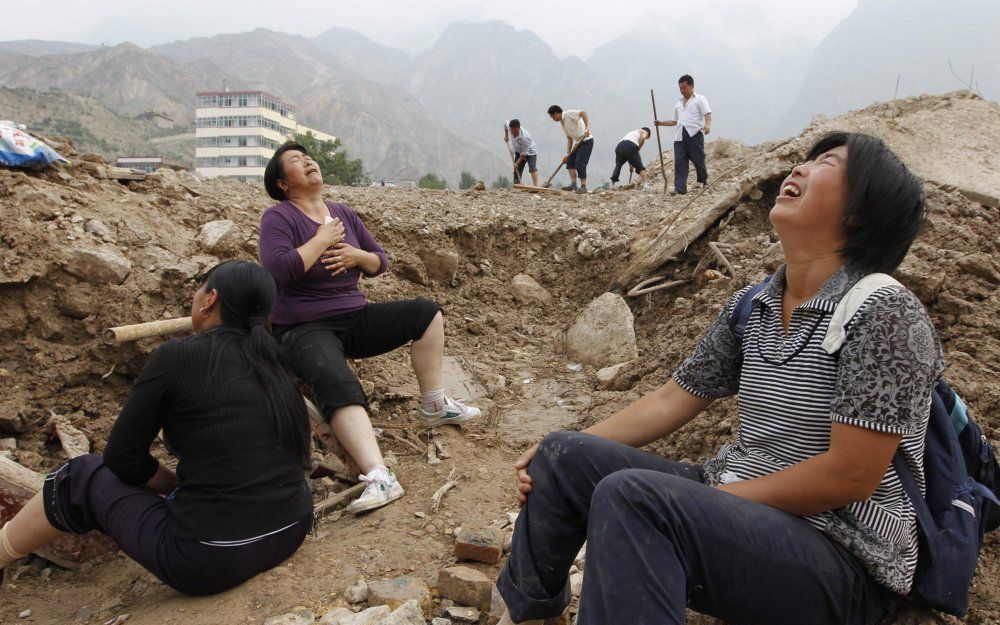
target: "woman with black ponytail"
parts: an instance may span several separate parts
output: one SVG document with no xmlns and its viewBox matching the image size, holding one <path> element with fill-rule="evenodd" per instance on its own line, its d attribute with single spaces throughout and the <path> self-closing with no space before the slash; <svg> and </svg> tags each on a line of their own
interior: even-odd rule
<svg viewBox="0 0 1000 625">
<path fill-rule="evenodd" d="M 230 260 L 208 271 L 191 304 L 194 336 L 168 342 L 158 348 L 142 370 L 101 454 L 90 454 L 70 460 L 47 477 L 43 489 L 0 532 L 0 568 L 68 532 L 80 534 L 96 529 L 112 537 L 124 552 L 176 590 L 197 596 L 223 591 L 281 563 L 298 549 L 311 527 L 312 499 L 304 478 L 303 463 L 308 454 L 309 428 L 304 403 L 273 339 L 264 325 L 275 302 L 276 290 L 272 277 L 259 264 Z M 176 474 L 151 456 L 148 448 L 162 428 L 179 457 Z"/>
</svg>

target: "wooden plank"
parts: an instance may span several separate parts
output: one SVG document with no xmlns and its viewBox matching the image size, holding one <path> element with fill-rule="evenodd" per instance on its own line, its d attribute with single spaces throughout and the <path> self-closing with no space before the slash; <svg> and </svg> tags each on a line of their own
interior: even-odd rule
<svg viewBox="0 0 1000 625">
<path fill-rule="evenodd" d="M 541 193 L 562 194 L 567 192 L 557 189 L 532 186 L 533 185 L 513 184 L 513 189 L 530 193 Z"/>
<path fill-rule="evenodd" d="M 42 490 L 44 480 L 43 476 L 6 457 L 0 456 L 0 522 L 5 522 L 11 518 L 26 504 L 29 499 Z M 66 568 L 76 568 L 102 554 L 118 550 L 111 539 L 100 533 L 95 531 L 84 535 L 70 535 L 33 551 L 39 556 Z"/>
<path fill-rule="evenodd" d="M 335 494 L 325 499 L 314 507 L 314 514 L 318 519 L 333 511 L 341 504 L 353 497 L 362 493 L 368 484 L 361 482 Z"/>
<path fill-rule="evenodd" d="M 91 444 L 86 435 L 71 424 L 65 417 L 56 415 L 52 421 L 53 432 L 58 439 L 68 458 L 71 459 L 90 453 Z"/>
</svg>

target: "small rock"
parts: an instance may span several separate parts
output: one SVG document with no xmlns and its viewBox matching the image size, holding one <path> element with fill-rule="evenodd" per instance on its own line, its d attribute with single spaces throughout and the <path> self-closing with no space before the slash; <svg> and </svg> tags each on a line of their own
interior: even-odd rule
<svg viewBox="0 0 1000 625">
<path fill-rule="evenodd" d="M 495 586 L 494 581 L 478 570 L 463 566 L 454 566 L 443 569 L 438 575 L 438 592 L 441 596 L 452 600 L 461 605 L 472 606 L 482 611 L 489 611 L 492 590 Z"/>
<path fill-rule="evenodd" d="M 399 275 L 403 278 L 418 285 L 429 286 L 430 282 L 427 271 L 422 261 L 418 260 L 404 262 L 397 264 Z"/>
<path fill-rule="evenodd" d="M 466 323 L 466 329 L 470 334 L 477 335 L 484 335 L 486 332 L 486 328 L 481 322 L 473 320 L 467 320 Z"/>
<path fill-rule="evenodd" d="M 585 569 L 584 565 L 586 556 L 586 544 L 585 544 L 578 553 L 577 557 L 575 558 L 574 563 L 581 571 Z"/>
<path fill-rule="evenodd" d="M 454 555 L 460 559 L 474 560 L 490 564 L 498 564 L 502 555 L 503 538 L 499 529 L 487 528 L 467 528 L 458 534 L 455 542 Z"/>
<path fill-rule="evenodd" d="M 32 615 L 32 611 L 29 609 L 27 609 L 19 613 L 19 618 L 24 619 L 29 617 Z"/>
<path fill-rule="evenodd" d="M 581 571 L 570 576 L 570 580 L 571 594 L 575 597 L 579 597 L 582 591 L 583 581 L 583 574 Z"/>
<path fill-rule="evenodd" d="M 299 607 L 288 613 L 278 616 L 268 618 L 263 625 L 312 625 L 315 621 L 315 616 L 313 612 L 305 608 Z"/>
<path fill-rule="evenodd" d="M 103 248 L 95 248 L 75 247 L 69 253 L 64 267 L 67 272 L 94 285 L 99 286 L 110 284 L 122 284 L 131 271 L 132 267 L 131 262 L 118 252 Z"/>
<path fill-rule="evenodd" d="M 600 367 L 631 360 L 639 357 L 634 328 L 634 317 L 628 305 L 620 295 L 608 292 L 594 300 L 581 312 L 565 335 L 563 346 L 565 350 L 574 360 Z"/>
<path fill-rule="evenodd" d="M 349 603 L 354 604 L 366 601 L 368 593 L 368 586 L 363 578 L 359 578 L 355 583 L 347 588 L 344 592 L 344 599 Z"/>
<path fill-rule="evenodd" d="M 0 439 L 0 450 L 10 450 L 12 451 L 17 449 L 17 443 L 16 439 L 12 438 L 6 438 L 4 439 Z"/>
<path fill-rule="evenodd" d="M 385 618 L 391 613 L 391 609 L 385 605 L 372 607 L 356 613 L 347 608 L 341 607 L 335 608 L 323 616 L 318 625 L 374 625 Z"/>
<path fill-rule="evenodd" d="M 3 432 L 17 434 L 25 432 L 27 427 L 24 417 L 18 413 L 9 413 L 5 411 L 0 412 L 0 432 Z"/>
<path fill-rule="evenodd" d="M 100 220 L 98 219 L 91 219 L 85 223 L 85 231 L 91 233 L 107 242 L 111 242 L 115 241 L 115 237 L 111 229 Z"/>
<path fill-rule="evenodd" d="M 492 590 L 490 606 L 488 616 L 484 620 L 485 625 L 496 625 L 503 616 L 506 611 L 506 606 L 498 590 L 494 587 Z"/>
<path fill-rule="evenodd" d="M 233 221 L 229 220 L 218 220 L 209 222 L 202 225 L 197 236 L 197 242 L 207 251 L 211 253 L 230 251 L 234 250 L 239 244 L 239 229 Z"/>
<path fill-rule="evenodd" d="M 629 372 L 627 367 L 631 362 L 626 362 L 599 369 L 596 374 L 597 386 L 604 390 L 626 390 L 630 385 L 630 379 Z"/>
<path fill-rule="evenodd" d="M 470 188 L 470 190 L 475 191 L 486 191 L 486 186 L 484 182 L 478 179 Z"/>
<path fill-rule="evenodd" d="M 503 549 L 504 554 L 509 554 L 512 548 L 513 531 L 509 531 L 511 532 L 507 532 L 504 538 Z"/>
<path fill-rule="evenodd" d="M 394 610 L 410 601 L 416 601 L 428 619 L 431 618 L 431 594 L 429 589 L 423 581 L 415 577 L 404 577 L 385 581 L 368 582 L 368 599 L 369 605 L 387 605 Z"/>
<path fill-rule="evenodd" d="M 448 619 L 439 617 L 436 617 L 431 620 L 431 625 L 452 625 L 452 621 Z"/>
<path fill-rule="evenodd" d="M 478 623 L 480 616 L 480 612 L 474 608 L 462 606 L 453 606 L 446 609 L 445 613 L 447 617 L 453 621 L 464 623 Z"/>
<path fill-rule="evenodd" d="M 548 305 L 552 303 L 553 299 L 550 293 L 536 281 L 531 277 L 526 274 L 518 274 L 512 279 L 511 291 L 515 301 L 524 304 Z"/>
<path fill-rule="evenodd" d="M 422 609 L 420 604 L 417 600 L 413 599 L 404 603 L 390 614 L 378 622 L 377 625 L 425 625 L 425 613 Z"/>
</svg>

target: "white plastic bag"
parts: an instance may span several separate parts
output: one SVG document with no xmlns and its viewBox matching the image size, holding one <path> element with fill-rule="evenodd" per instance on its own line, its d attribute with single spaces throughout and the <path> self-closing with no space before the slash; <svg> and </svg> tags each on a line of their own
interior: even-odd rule
<svg viewBox="0 0 1000 625">
<path fill-rule="evenodd" d="M 48 165 L 56 161 L 68 162 L 66 160 L 46 144 L 27 134 L 13 122 L 5 121 L 0 121 L 0 165 L 15 167 L 27 167 L 35 165 Z"/>
</svg>

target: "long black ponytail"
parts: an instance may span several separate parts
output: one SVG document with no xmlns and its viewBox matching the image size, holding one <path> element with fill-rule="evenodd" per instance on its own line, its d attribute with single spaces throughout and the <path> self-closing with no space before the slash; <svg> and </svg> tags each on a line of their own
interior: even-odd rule
<svg viewBox="0 0 1000 625">
<path fill-rule="evenodd" d="M 238 331 L 241 336 L 236 342 L 241 354 L 264 389 L 282 446 L 297 457 L 306 458 L 310 450 L 310 432 L 305 404 L 282 351 L 265 326 L 276 299 L 276 286 L 270 274 L 258 264 L 247 261 L 235 260 L 221 263 L 208 271 L 202 281 L 207 291 L 214 289 L 218 292 L 220 311 L 224 328 Z"/>
</svg>

